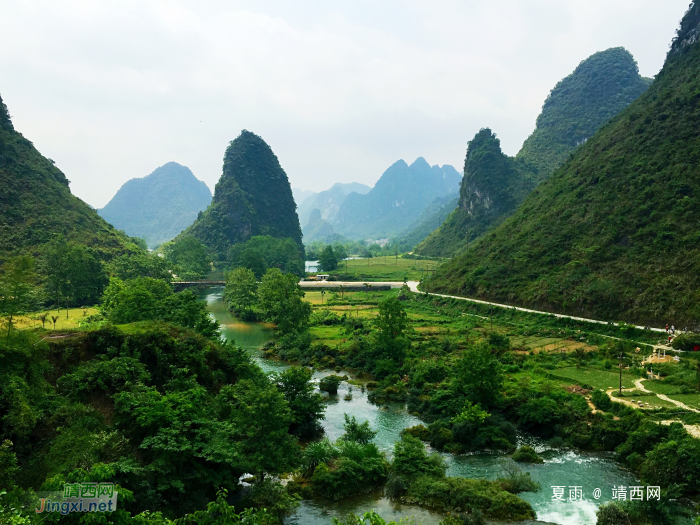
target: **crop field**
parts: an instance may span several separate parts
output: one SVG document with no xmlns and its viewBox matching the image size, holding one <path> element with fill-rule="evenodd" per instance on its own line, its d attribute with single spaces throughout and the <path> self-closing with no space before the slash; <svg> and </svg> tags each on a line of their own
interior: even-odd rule
<svg viewBox="0 0 700 525">
<path fill-rule="evenodd" d="M 86 320 L 86 318 L 99 312 L 97 308 L 92 307 L 90 308 L 68 308 L 68 316 L 65 309 L 57 311 L 56 309 L 39 312 L 35 312 L 28 315 L 17 317 L 13 322 L 14 326 L 21 329 L 30 328 L 41 328 L 42 324 L 40 317 L 46 314 L 45 329 L 51 329 L 55 328 L 52 321 L 52 316 L 58 317 L 55 327 L 58 330 L 72 329 L 79 328 Z"/>
<path fill-rule="evenodd" d="M 619 386 L 619 370 L 611 371 L 583 367 L 579 369 L 575 367 L 559 368 L 550 371 L 551 374 L 563 379 L 571 379 L 581 384 L 586 384 L 598 389 L 608 390 Z M 627 372 L 623 371 L 622 376 L 622 388 L 634 388 L 634 381 L 640 376 L 634 376 Z"/>
<path fill-rule="evenodd" d="M 391 256 L 384 256 L 380 257 L 353 259 L 341 262 L 336 270 L 330 273 L 340 280 L 345 279 L 356 281 L 389 281 L 418 280 L 431 274 L 434 269 L 439 265 L 441 261 L 409 259 Z"/>
</svg>

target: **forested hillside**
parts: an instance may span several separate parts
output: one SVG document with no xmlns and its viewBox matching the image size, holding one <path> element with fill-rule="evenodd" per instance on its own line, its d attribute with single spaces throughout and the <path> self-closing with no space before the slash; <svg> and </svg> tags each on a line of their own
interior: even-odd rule
<svg viewBox="0 0 700 525">
<path fill-rule="evenodd" d="M 439 290 L 557 311 L 660 325 L 669 322 L 697 327 L 700 315 L 700 134 L 700 45 L 699 41 L 700 5 L 696 1 L 684 18 L 664 66 L 647 92 L 588 140 L 549 180 L 541 184 L 508 220 L 438 272 L 432 286 Z"/>
<path fill-rule="evenodd" d="M 170 162 L 158 168 L 146 177 L 131 179 L 125 183 L 105 207 L 97 211 L 103 218 L 129 235 L 145 239 L 149 247 L 154 248 L 158 245 L 170 240 L 194 222 L 199 212 L 205 210 L 211 201 L 212 195 L 206 184 L 195 177 L 189 168 L 174 162 Z"/>
<path fill-rule="evenodd" d="M 224 157 L 223 173 L 216 186 L 212 203 L 180 237 L 193 236 L 206 246 L 213 257 L 219 260 L 225 260 L 229 249 L 232 245 L 243 242 L 254 236 L 268 235 L 273 237 L 293 239 L 302 251 L 302 234 L 289 181 L 277 158 L 267 143 L 260 137 L 244 129 L 239 136 L 229 144 Z"/>
<path fill-rule="evenodd" d="M 32 143 L 14 129 L 7 108 L 0 97 L 0 259 L 20 253 L 37 255 L 43 246 L 60 234 L 67 240 L 90 246 L 101 258 L 108 259 L 117 254 L 138 249 L 134 243 L 101 218 L 93 209 L 71 193 L 68 179 L 55 165 L 53 161 L 42 156 Z"/>
<path fill-rule="evenodd" d="M 435 198 L 457 193 L 460 179 L 459 173 L 451 166 L 430 166 L 424 158 L 420 157 L 409 166 L 405 161 L 399 160 L 386 170 L 374 187 L 366 194 L 351 193 L 344 201 L 335 219 L 331 222 L 336 232 L 353 239 L 384 238 L 397 234 L 418 217 Z"/>
<path fill-rule="evenodd" d="M 575 71 L 558 83 L 545 101 L 535 130 L 525 142 L 515 159 L 508 159 L 500 152 L 489 157 L 481 154 L 478 171 L 473 171 L 473 163 L 469 163 L 469 150 L 465 164 L 459 207 L 448 216 L 443 225 L 417 246 L 416 253 L 432 256 L 450 256 L 463 250 L 470 242 L 507 217 L 532 189 L 540 182 L 547 179 L 572 151 L 582 144 L 606 122 L 626 107 L 648 88 L 650 80 L 640 77 L 636 61 L 625 48 L 613 48 L 595 54 L 582 62 Z M 495 193 L 497 187 L 504 181 L 512 181 L 515 172 L 519 172 L 517 190 L 509 182 Z M 489 198 L 483 199 L 477 195 L 488 186 Z M 473 210 L 475 201 L 482 201 L 482 205 Z"/>
</svg>

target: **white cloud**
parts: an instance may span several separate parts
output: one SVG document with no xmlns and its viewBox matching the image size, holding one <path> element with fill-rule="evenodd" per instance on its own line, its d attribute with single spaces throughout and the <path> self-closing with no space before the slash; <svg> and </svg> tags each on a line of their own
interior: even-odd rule
<svg viewBox="0 0 700 525">
<path fill-rule="evenodd" d="M 450 163 L 461 169 L 467 141 L 482 127 L 489 126 L 500 136 L 506 153 L 514 154 L 532 129 L 547 92 L 591 53 L 615 46 L 624 46 L 635 55 L 643 75 L 652 76 L 659 70 L 675 30 L 690 0 L 592 0 L 386 1 L 325 2 L 317 1 L 103 1 L 3 0 L 3 30 L 0 34 L 0 93 L 12 112 L 15 125 L 68 175 L 74 193 L 95 206 L 103 206 L 127 179 L 144 176 L 171 159 L 186 165 L 213 188 L 220 175 L 224 148 L 244 127 L 261 135 L 278 155 L 294 186 L 306 188 L 330 186 L 335 181 L 374 183 L 386 167 L 401 157 L 409 162 L 422 155 L 431 163 Z"/>
</svg>

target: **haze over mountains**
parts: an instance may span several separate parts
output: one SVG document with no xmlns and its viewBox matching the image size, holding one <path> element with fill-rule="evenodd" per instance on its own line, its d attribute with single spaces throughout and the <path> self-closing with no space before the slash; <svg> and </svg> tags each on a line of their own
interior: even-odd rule
<svg viewBox="0 0 700 525">
<path fill-rule="evenodd" d="M 663 67 L 647 91 L 590 138 L 551 177 L 536 188 L 509 219 L 473 244 L 467 252 L 449 261 L 436 276 L 432 285 L 436 290 L 604 319 L 625 319 L 643 324 L 665 319 L 681 323 L 694 323 L 700 315 L 700 133 L 700 3 L 694 2 L 686 14 Z"/>
<path fill-rule="evenodd" d="M 99 216 L 95 210 L 71 193 L 68 179 L 55 165 L 53 161 L 42 156 L 28 139 L 14 129 L 7 108 L 0 97 L 0 261 L 11 255 L 22 254 L 38 255 L 44 245 L 60 235 L 65 240 L 88 245 L 100 258 L 107 260 L 115 255 L 139 249 L 128 237 L 118 231 Z"/>
<path fill-rule="evenodd" d="M 536 185 L 549 177 L 555 168 L 602 126 L 627 106 L 646 90 L 651 80 L 640 77 L 635 60 L 627 50 L 619 47 L 596 53 L 581 63 L 574 72 L 556 85 L 545 102 L 534 131 L 514 159 L 503 154 L 495 134 L 488 127 L 479 131 L 469 145 L 465 162 L 458 207 L 447 218 L 440 228 L 431 234 L 414 249 L 418 254 L 443 257 L 459 253 L 467 244 L 510 215 Z"/>
<path fill-rule="evenodd" d="M 204 211 L 211 202 L 212 194 L 206 184 L 195 177 L 190 169 L 175 162 L 170 162 L 158 168 L 146 177 L 132 179 L 125 183 L 105 207 L 97 211 L 103 218 L 119 229 L 124 230 L 128 235 L 145 239 L 151 249 L 163 243 L 170 240 L 193 223 L 199 212 Z"/>
<path fill-rule="evenodd" d="M 225 261 L 232 245 L 247 241 L 250 237 L 267 235 L 277 238 L 292 238 L 303 254 L 302 235 L 290 184 L 286 174 L 269 145 L 261 137 L 244 129 L 239 136 L 228 145 L 224 157 L 223 173 L 216 185 L 213 199 L 209 207 L 179 237 L 192 236 L 199 240 L 209 251 L 214 260 Z"/>
</svg>

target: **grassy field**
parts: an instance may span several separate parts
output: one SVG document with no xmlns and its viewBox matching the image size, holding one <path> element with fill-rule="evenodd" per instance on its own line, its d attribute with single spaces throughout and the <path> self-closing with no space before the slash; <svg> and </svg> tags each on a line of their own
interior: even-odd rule
<svg viewBox="0 0 700 525">
<path fill-rule="evenodd" d="M 579 383 L 590 385 L 598 389 L 607 390 L 611 388 L 617 388 L 619 385 L 619 373 L 616 369 L 614 372 L 592 368 L 583 367 L 579 369 L 575 367 L 568 368 L 559 368 L 550 371 L 551 374 L 564 379 L 571 379 Z M 639 378 L 623 371 L 622 376 L 622 388 L 634 388 L 633 381 Z"/>
<path fill-rule="evenodd" d="M 420 280 L 423 276 L 427 276 L 439 265 L 441 261 L 408 259 L 392 256 L 384 256 L 382 257 L 354 259 L 341 262 L 337 270 L 330 273 L 340 279 L 375 281 L 387 281 Z"/>
<path fill-rule="evenodd" d="M 39 316 L 46 314 L 45 329 L 51 329 L 55 328 L 52 321 L 52 316 L 58 317 L 55 327 L 57 330 L 79 328 L 88 316 L 98 313 L 98 308 L 70 308 L 66 316 L 66 310 L 62 309 L 59 311 L 55 310 L 48 310 L 34 313 L 16 318 L 14 322 L 14 326 L 19 329 L 34 328 L 42 328 L 42 323 Z"/>
</svg>

